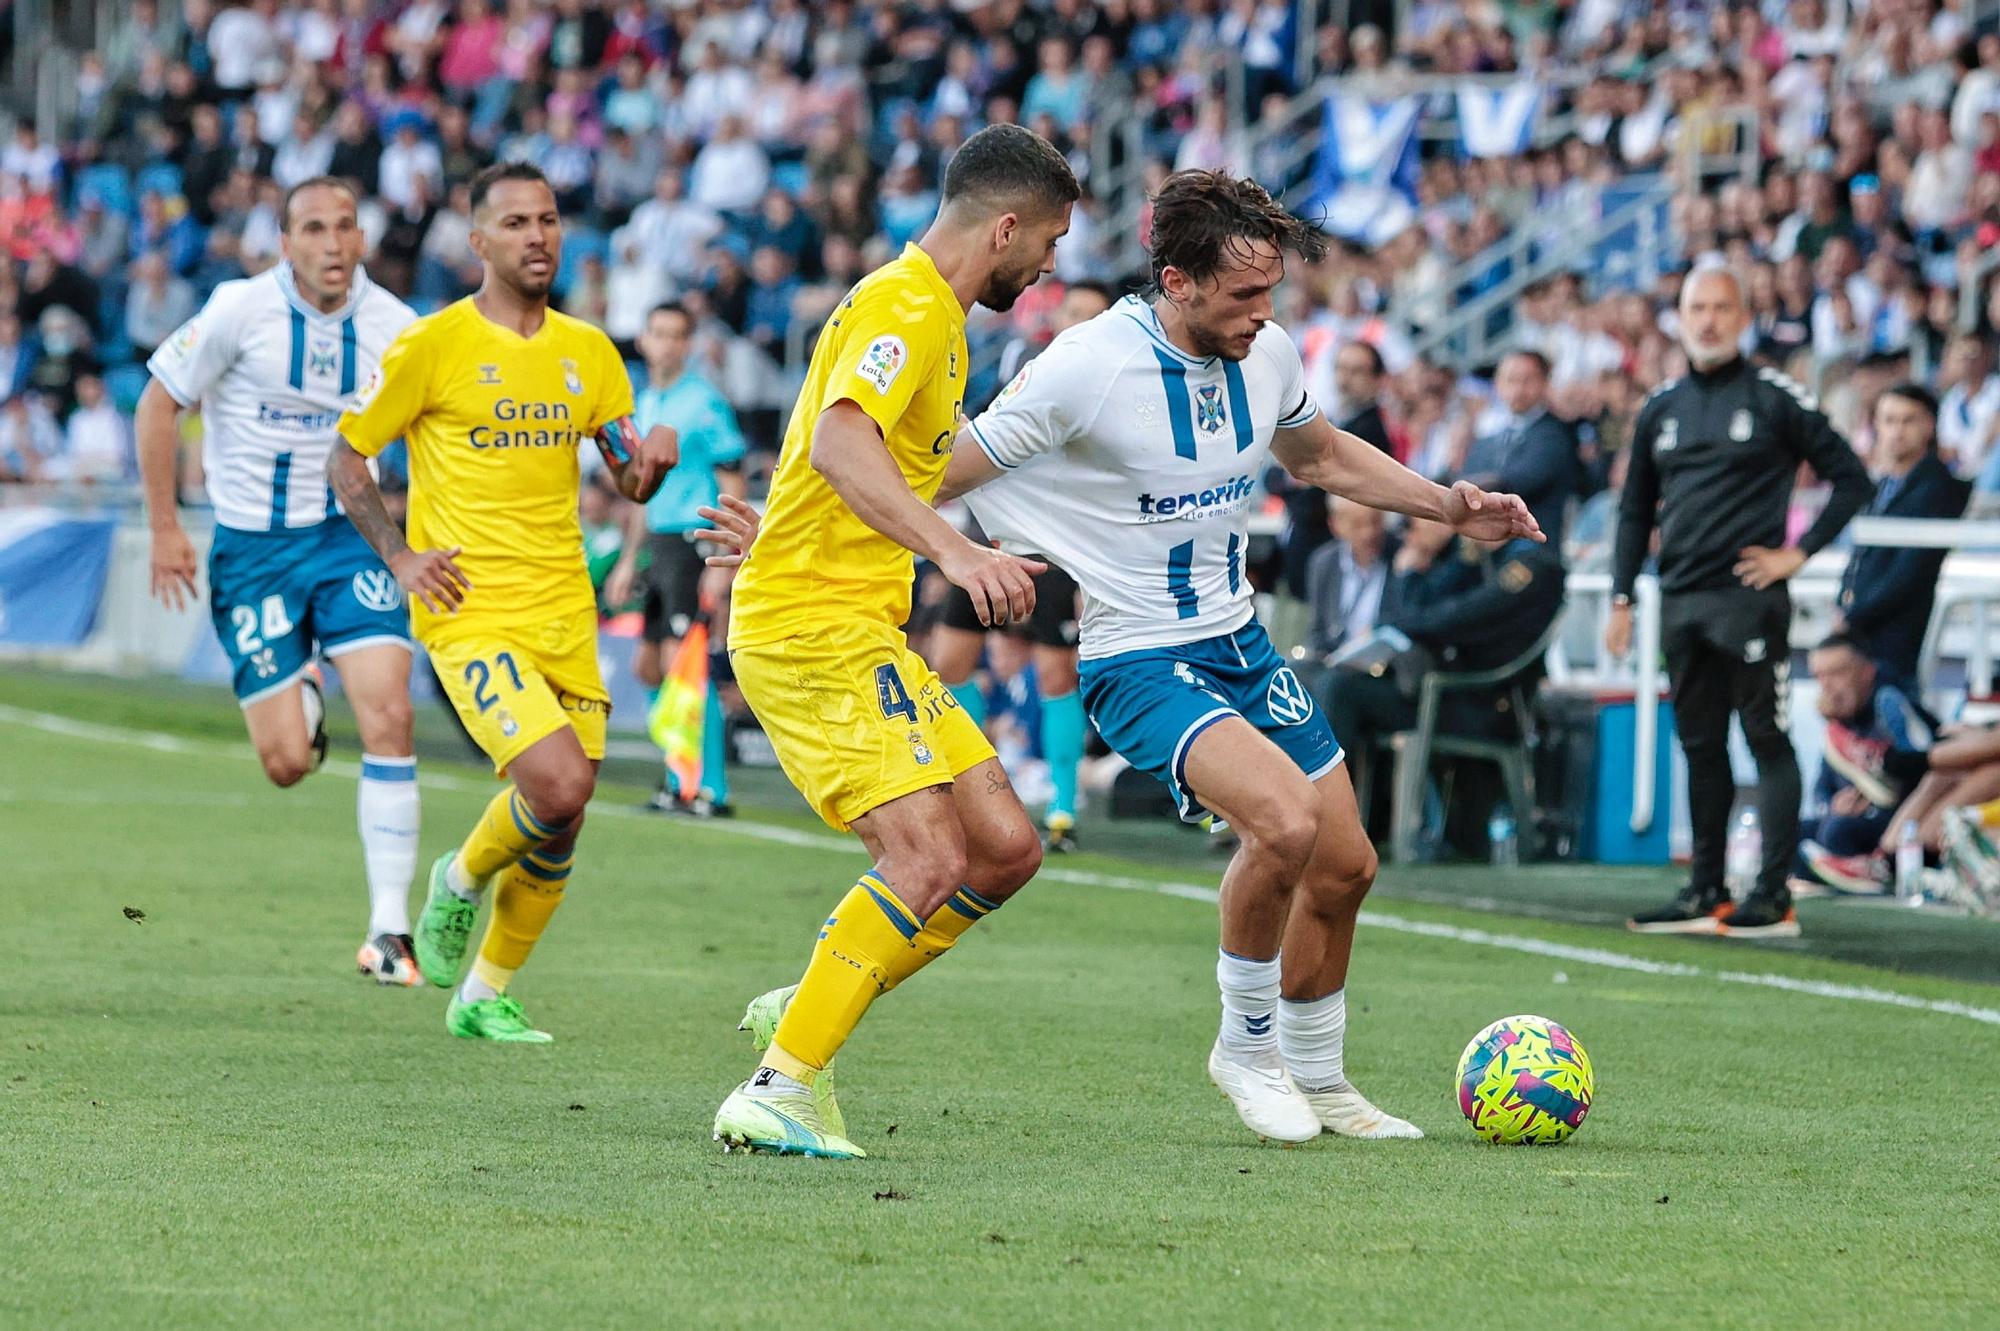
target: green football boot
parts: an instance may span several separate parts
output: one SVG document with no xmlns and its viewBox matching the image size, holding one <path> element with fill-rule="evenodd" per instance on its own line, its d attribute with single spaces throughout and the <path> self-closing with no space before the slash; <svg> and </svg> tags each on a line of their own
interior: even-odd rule
<svg viewBox="0 0 2000 1331">
<path fill-rule="evenodd" d="M 780 1018 L 799 986 L 794 984 L 759 995 L 749 1003 L 738 1029 L 752 1033 L 754 1049 L 761 1054 L 772 1044 Z M 844 1117 L 835 1097 L 834 1072 L 831 1062 L 815 1076 L 812 1088 L 820 1122 L 828 1133 L 837 1138 L 847 1137 Z"/>
<path fill-rule="evenodd" d="M 723 1143 L 725 1152 L 734 1150 L 835 1159 L 864 1159 L 867 1153 L 843 1136 L 830 1132 L 820 1117 L 816 1098 L 810 1090 L 781 1090 L 756 1085 L 757 1077 L 733 1090 L 718 1111 L 713 1128 L 714 1139 Z M 760 1070 L 759 1079 L 769 1072 Z"/>
<path fill-rule="evenodd" d="M 478 904 L 464 899 L 450 889 L 447 882 L 447 868 L 456 855 L 455 849 L 440 857 L 432 866 L 426 900 L 413 932 L 413 945 L 419 971 L 436 987 L 449 988 L 456 984 L 470 935 L 478 915 Z"/>
<path fill-rule="evenodd" d="M 555 1037 L 528 1024 L 519 1001 L 504 995 L 468 1003 L 455 993 L 447 1007 L 446 1026 L 449 1033 L 460 1038 L 479 1039 L 505 1043 L 551 1043 Z"/>
</svg>

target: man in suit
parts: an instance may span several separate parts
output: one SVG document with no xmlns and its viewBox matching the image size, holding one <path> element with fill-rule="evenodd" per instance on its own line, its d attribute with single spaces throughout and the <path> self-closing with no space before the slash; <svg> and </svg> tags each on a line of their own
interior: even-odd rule
<svg viewBox="0 0 2000 1331">
<path fill-rule="evenodd" d="M 1839 628 L 1857 643 L 1887 681 L 1915 695 L 1919 658 L 1935 601 L 1937 581 L 1946 550 L 1859 546 L 1852 551 L 1838 596 Z M 1957 518 L 1964 512 L 1972 487 L 1951 474 L 1936 449 L 1937 400 L 1921 385 L 1903 382 L 1881 393 L 1873 412 L 1874 443 L 1870 461 L 1878 478 L 1875 495 L 1865 512 L 1870 515 L 1924 518 Z"/>
<path fill-rule="evenodd" d="M 1495 372 L 1494 386 L 1508 419 L 1499 431 L 1473 442 L 1462 470 L 1463 478 L 1484 486 L 1520 494 L 1548 537 L 1551 548 L 1561 549 L 1567 504 L 1579 485 L 1578 440 L 1573 426 L 1552 414 L 1547 407 L 1550 368 L 1548 360 L 1538 351 L 1523 349 L 1506 353 Z"/>
<path fill-rule="evenodd" d="M 1429 540 L 1431 524 L 1414 523 L 1397 564 L 1410 564 L 1387 593 L 1372 645 L 1384 648 L 1370 668 L 1336 668 L 1326 690 L 1326 714 L 1352 761 L 1362 769 L 1378 759 L 1378 744 L 1416 723 L 1419 682 L 1429 670 L 1476 671 L 1501 667 L 1528 650 L 1561 609 L 1565 572 L 1557 546 L 1522 540 L 1487 542 Z M 1446 694 L 1438 722 L 1441 732 L 1484 737 L 1514 734 L 1519 725 L 1505 686 Z M 1387 782 L 1375 782 L 1376 805 L 1386 804 Z M 1373 827 L 1382 808 L 1363 810 Z M 1423 554 L 1441 543 L 1444 547 L 1426 564 Z M 1355 653 L 1355 665 L 1368 658 L 1364 647 Z"/>
<path fill-rule="evenodd" d="M 1287 652 L 1307 638 L 1310 608 L 1306 573 L 1312 557 L 1330 541 L 1328 495 L 1319 488 L 1298 483 L 1280 468 L 1273 466 L 1267 475 L 1268 489 L 1285 503 L 1288 521 L 1280 540 L 1280 570 L 1268 631 L 1281 652 Z M 1334 376 L 1340 403 L 1326 412 L 1343 429 L 1386 453 L 1394 452 L 1378 403 L 1385 364 L 1379 351 L 1369 343 L 1355 338 L 1339 348 L 1334 361 Z"/>
<path fill-rule="evenodd" d="M 1396 544 L 1387 532 L 1385 513 L 1350 500 L 1334 499 L 1329 524 L 1334 539 L 1315 551 L 1308 563 L 1306 585 L 1312 619 L 1305 646 L 1308 661 L 1331 655 L 1347 642 L 1365 637 L 1378 621 L 1390 578 L 1390 564 L 1396 553 Z"/>
</svg>

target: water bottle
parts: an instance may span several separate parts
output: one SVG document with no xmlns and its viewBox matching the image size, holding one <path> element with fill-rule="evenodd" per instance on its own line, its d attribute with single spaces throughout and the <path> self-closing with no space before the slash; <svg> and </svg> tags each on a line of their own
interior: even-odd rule
<svg viewBox="0 0 2000 1331">
<path fill-rule="evenodd" d="M 1922 875 L 1924 867 L 1924 856 L 1916 820 L 1906 818 L 1901 827 L 1896 845 L 1895 858 L 1895 886 L 1897 898 L 1901 904 L 1916 907 L 1923 905 Z"/>
<path fill-rule="evenodd" d="M 1511 806 L 1503 802 L 1495 807 L 1489 820 L 1490 864 L 1499 867 L 1516 867 L 1519 863 L 1519 859 L 1516 821 Z"/>
<path fill-rule="evenodd" d="M 1725 862 L 1725 878 L 1732 900 L 1741 901 L 1754 890 L 1761 869 L 1762 857 L 1761 830 L 1757 811 L 1754 806 L 1745 805 L 1738 812 L 1732 824 L 1726 847 Z"/>
</svg>

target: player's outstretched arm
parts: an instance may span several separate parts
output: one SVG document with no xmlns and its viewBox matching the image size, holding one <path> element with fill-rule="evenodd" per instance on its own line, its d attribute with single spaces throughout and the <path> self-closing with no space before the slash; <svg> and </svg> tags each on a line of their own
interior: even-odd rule
<svg viewBox="0 0 2000 1331">
<path fill-rule="evenodd" d="M 156 379 L 145 388 L 135 413 L 134 430 L 144 501 L 151 529 L 151 591 L 168 607 L 178 611 L 195 598 L 197 559 L 193 545 L 178 518 L 179 457 L 178 420 L 180 405 Z"/>
<path fill-rule="evenodd" d="M 1368 506 L 1445 523 L 1461 533 L 1479 539 L 1495 540 L 1522 537 L 1540 542 L 1547 539 L 1523 501 L 1515 495 L 1485 491 L 1463 480 L 1448 488 L 1420 476 L 1364 440 L 1332 426 L 1322 414 L 1302 425 L 1277 431 L 1273 441 L 1273 455 L 1296 479 Z"/>
<path fill-rule="evenodd" d="M 343 438 L 336 440 L 329 462 L 329 479 L 351 523 L 387 565 L 407 594 L 417 597 L 432 613 L 455 613 L 472 585 L 454 561 L 461 549 L 414 551 L 386 507 L 366 460 Z"/>
<path fill-rule="evenodd" d="M 856 404 L 842 399 L 826 409 L 816 421 L 810 463 L 857 516 L 872 529 L 934 563 L 949 581 L 967 591 L 982 623 L 990 626 L 1025 621 L 1034 607 L 1033 577 L 1047 566 L 972 543 L 916 494 L 889 452 L 873 419 Z"/>
</svg>

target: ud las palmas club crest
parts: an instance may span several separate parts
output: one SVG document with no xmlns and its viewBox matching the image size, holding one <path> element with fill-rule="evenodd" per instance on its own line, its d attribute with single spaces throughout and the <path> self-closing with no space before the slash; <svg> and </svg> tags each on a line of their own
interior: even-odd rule
<svg viewBox="0 0 2000 1331">
<path fill-rule="evenodd" d="M 560 361 L 563 372 L 565 387 L 573 395 L 579 395 L 584 391 L 576 363 L 573 359 L 565 358 Z"/>
<path fill-rule="evenodd" d="M 1205 433 L 1212 434 L 1220 432 L 1226 423 L 1226 412 L 1221 385 L 1205 385 L 1196 390 L 1196 418 L 1198 428 Z"/>
</svg>

